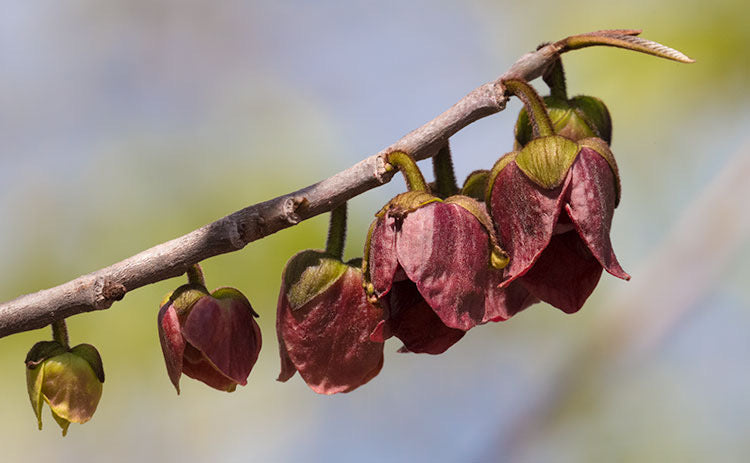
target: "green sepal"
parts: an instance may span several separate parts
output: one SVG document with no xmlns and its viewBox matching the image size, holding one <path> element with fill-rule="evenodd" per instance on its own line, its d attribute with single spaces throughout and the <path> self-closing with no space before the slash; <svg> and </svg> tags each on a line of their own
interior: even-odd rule
<svg viewBox="0 0 750 463">
<path fill-rule="evenodd" d="M 70 350 L 71 353 L 85 360 L 90 365 L 98 380 L 102 383 L 105 381 L 105 376 L 101 357 L 97 349 L 93 345 L 87 344 L 79 344 Z"/>
<path fill-rule="evenodd" d="M 363 288 L 368 296 L 369 299 L 374 295 L 374 287 L 370 280 L 370 273 L 369 268 L 371 244 L 371 238 L 378 220 L 380 220 L 377 217 L 369 226 L 365 241 L 365 245 L 361 264 L 361 268 L 363 276 Z"/>
<path fill-rule="evenodd" d="M 490 172 L 489 170 L 476 170 L 468 175 L 461 189 L 460 194 L 466 196 L 473 198 L 481 202 L 485 200 L 485 193 L 487 188 Z"/>
<path fill-rule="evenodd" d="M 377 218 L 383 218 L 388 211 L 392 212 L 390 213 L 404 216 L 413 211 L 432 202 L 439 202 L 441 199 L 428 192 L 415 190 L 399 194 L 386 204 L 376 215 Z"/>
<path fill-rule="evenodd" d="M 220 287 L 212 291 L 210 295 L 214 298 L 218 300 L 232 299 L 237 300 L 249 308 L 251 313 L 255 318 L 259 318 L 259 314 L 254 311 L 251 304 L 247 298 L 242 292 L 235 288 L 231 287 Z"/>
<path fill-rule="evenodd" d="M 57 341 L 40 341 L 33 346 L 27 354 L 25 361 L 26 367 L 29 369 L 35 369 L 39 365 L 49 358 L 62 354 L 69 351 Z"/>
<path fill-rule="evenodd" d="M 167 303 L 171 302 L 179 316 L 184 316 L 200 298 L 211 295 L 205 287 L 198 284 L 189 283 L 179 287 L 175 290 L 167 294 L 160 303 L 160 307 L 163 307 Z"/>
<path fill-rule="evenodd" d="M 62 430 L 62 435 L 64 438 L 67 434 L 68 429 L 70 425 L 70 421 L 69 421 L 55 413 L 54 410 L 51 410 L 51 415 L 52 413 L 53 418 Z M 40 428 L 41 430 L 41 426 L 40 424 Z"/>
<path fill-rule="evenodd" d="M 609 118 L 609 113 L 601 100 L 592 97 L 578 96 L 570 100 L 564 100 L 550 96 L 543 97 L 555 134 L 568 138 L 574 141 L 584 138 L 596 136 L 601 136 L 600 133 L 607 133 L 611 140 L 611 122 Z M 515 128 L 515 140 L 514 149 L 519 150 L 534 138 L 527 111 L 524 107 L 520 112 Z"/>
<path fill-rule="evenodd" d="M 27 389 L 32 407 L 38 422 L 38 429 L 42 430 L 42 420 L 41 415 L 43 403 L 44 403 L 42 395 L 42 385 L 44 378 L 44 368 L 26 368 L 27 385 Z"/>
<path fill-rule="evenodd" d="M 571 106 L 575 111 L 579 118 L 583 120 L 593 133 L 590 136 L 598 137 L 604 140 L 607 144 L 611 144 L 612 138 L 612 125 L 611 116 L 608 109 L 602 100 L 590 96 L 580 95 L 569 100 Z M 580 136 L 579 140 L 585 138 Z"/>
<path fill-rule="evenodd" d="M 615 202 L 615 207 L 619 204 L 621 193 L 621 183 L 618 168 L 613 154 L 607 141 L 593 137 L 580 140 L 578 144 L 581 148 L 586 147 L 590 148 L 598 153 L 606 160 L 610 167 L 615 178 L 615 187 L 616 191 Z"/>
<path fill-rule="evenodd" d="M 538 185 L 547 189 L 557 188 L 563 181 L 568 171 L 575 159 L 580 149 L 576 143 L 562 136 L 549 136 L 531 140 L 519 153 L 515 159 L 516 163 L 526 176 Z"/>
<path fill-rule="evenodd" d="M 545 104 L 556 135 L 560 135 L 575 141 L 590 137 L 598 137 L 604 139 L 607 143 L 611 143 L 612 125 L 610 114 L 606 106 L 599 98 L 581 95 L 567 100 L 547 96 L 543 98 Z M 514 149 L 519 150 L 533 139 L 532 127 L 525 107 L 520 111 L 515 128 L 515 140 Z"/>
<path fill-rule="evenodd" d="M 494 226 L 484 206 L 474 198 L 462 195 L 455 195 L 443 200 L 447 204 L 455 204 L 470 212 L 480 223 L 490 235 L 494 235 Z"/>
<path fill-rule="evenodd" d="M 301 308 L 311 300 L 334 284 L 346 271 L 350 266 L 322 251 L 312 250 L 307 250 L 299 253 L 290 259 L 286 266 L 284 273 L 284 280 L 286 288 L 286 296 L 293 311 Z"/>
</svg>

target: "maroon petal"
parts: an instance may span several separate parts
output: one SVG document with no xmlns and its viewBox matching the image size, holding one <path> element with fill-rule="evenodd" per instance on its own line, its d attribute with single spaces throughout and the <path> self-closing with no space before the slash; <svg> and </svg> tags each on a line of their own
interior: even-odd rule
<svg viewBox="0 0 750 463">
<path fill-rule="evenodd" d="M 610 229 L 615 206 L 616 194 L 615 178 L 610 166 L 603 157 L 590 148 L 584 147 L 579 154 L 572 168 L 571 185 L 568 202 L 566 209 L 579 234 L 598 261 L 610 274 L 628 281 L 630 277 L 621 267 L 613 251 L 610 239 Z"/>
<path fill-rule="evenodd" d="M 176 311 L 170 300 L 161 307 L 158 316 L 158 327 L 159 337 L 169 377 L 179 395 L 179 380 L 182 373 L 183 365 L 183 355 L 185 348 L 185 341 L 182 335 L 180 325 Z"/>
<path fill-rule="evenodd" d="M 282 278 L 281 289 L 277 304 L 277 315 L 276 322 L 277 338 L 279 346 L 279 350 L 281 365 L 280 373 L 276 381 L 285 382 L 295 375 L 297 370 L 288 354 L 288 350 L 281 332 L 285 311 L 289 310 L 290 306 L 286 296 L 286 292 L 287 284 L 285 280 L 286 271 L 283 271 Z"/>
<path fill-rule="evenodd" d="M 603 269 L 574 230 L 565 233 L 553 236 L 549 244 L 535 264 L 520 280 L 527 289 L 536 297 L 568 313 L 573 313 L 579 310 L 597 285 Z"/>
<path fill-rule="evenodd" d="M 384 218 L 378 218 L 371 237 L 368 261 L 370 275 L 370 279 L 378 296 L 382 296 L 390 290 L 398 264 L 396 253 L 396 220 L 391 216 L 386 214 Z"/>
<path fill-rule="evenodd" d="M 396 245 L 398 260 L 409 279 L 415 282 L 421 295 L 446 326 L 466 331 L 482 322 L 484 315 L 484 296 L 489 268 L 489 242 L 487 232 L 474 215 L 459 205 L 435 202 L 420 208 L 407 216 L 397 236 Z"/>
<path fill-rule="evenodd" d="M 387 321 L 387 328 L 381 326 L 377 328 L 395 336 L 403 342 L 406 351 L 418 353 L 441 354 L 463 337 L 465 331 L 447 327 L 424 300 L 418 291 L 416 285 L 410 281 L 401 281 L 394 284 L 390 294 L 386 297 L 382 301 L 389 311 L 390 317 Z"/>
<path fill-rule="evenodd" d="M 482 323 L 504 321 L 521 311 L 539 301 L 536 297 L 532 295 L 522 283 L 518 280 L 511 283 L 506 287 L 499 287 L 502 280 L 502 272 L 497 270 L 492 270 L 489 275 L 485 299 L 485 314 Z"/>
<path fill-rule="evenodd" d="M 293 362 L 289 356 L 287 347 L 281 336 L 277 335 L 278 339 L 279 346 L 279 350 L 281 365 L 279 376 L 277 377 L 277 381 L 284 382 L 288 381 L 292 377 L 293 377 L 297 370 Z M 284 303 L 288 306 L 288 303 Z M 278 323 L 278 317 L 277 319 L 277 325 Z"/>
<path fill-rule="evenodd" d="M 493 219 L 497 225 L 501 244 L 510 257 L 509 265 L 506 269 L 507 280 L 503 283 L 504 287 L 527 272 L 540 256 L 552 237 L 554 227 L 562 207 L 562 203 L 570 181 L 570 174 L 561 186 L 550 190 L 545 189 L 535 184 L 520 170 L 515 161 L 511 161 L 498 175 L 492 188 L 491 201 L 491 211 Z"/>
<path fill-rule="evenodd" d="M 218 371 L 238 384 L 245 385 L 248 376 L 257 359 L 261 344 L 260 330 L 252 315 L 252 308 L 245 302 L 234 298 L 218 299 L 211 297 L 203 297 L 195 303 L 183 326 L 183 334 L 186 340 L 205 355 Z"/>
<path fill-rule="evenodd" d="M 320 394 L 331 394 L 351 391 L 364 384 L 378 374 L 383 364 L 383 344 L 371 341 L 370 334 L 383 318 L 382 311 L 368 302 L 362 287 L 362 273 L 357 269 L 349 267 L 335 283 L 297 310 L 291 311 L 283 295 L 278 313 L 279 319 L 277 326 L 280 341 L 284 343 L 290 361 L 311 389 Z"/>
<path fill-rule="evenodd" d="M 237 382 L 223 374 L 209 361 L 203 353 L 190 344 L 186 344 L 183 367 L 183 371 L 187 376 L 200 381 L 215 389 L 231 392 L 236 390 Z"/>
</svg>

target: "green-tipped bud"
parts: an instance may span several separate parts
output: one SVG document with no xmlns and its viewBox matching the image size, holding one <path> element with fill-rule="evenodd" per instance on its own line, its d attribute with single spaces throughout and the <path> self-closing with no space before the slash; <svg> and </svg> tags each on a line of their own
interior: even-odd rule
<svg viewBox="0 0 750 463">
<path fill-rule="evenodd" d="M 102 385 L 104 381 L 104 373 L 101 358 L 97 350 L 92 345 L 82 344 L 66 350 L 58 341 L 44 341 L 36 344 L 29 352 L 25 361 L 26 365 L 27 386 L 31 403 L 38 420 L 39 429 L 42 429 L 41 411 L 44 401 L 49 405 L 53 417 L 61 428 L 64 437 L 71 422 L 84 423 L 91 419 L 96 409 L 102 394 Z"/>
<path fill-rule="evenodd" d="M 487 170 L 478 170 L 469 174 L 466 179 L 460 192 L 461 195 L 467 196 L 483 202 L 485 198 L 485 194 L 489 179 L 490 172 Z"/>
<path fill-rule="evenodd" d="M 578 96 L 565 100 L 548 96 L 544 99 L 555 134 L 576 141 L 584 138 L 597 137 L 611 144 L 612 132 L 612 126 L 610 114 L 605 104 L 599 99 L 588 96 Z M 533 139 L 533 130 L 525 107 L 519 114 L 515 129 L 515 149 L 519 150 Z"/>
</svg>

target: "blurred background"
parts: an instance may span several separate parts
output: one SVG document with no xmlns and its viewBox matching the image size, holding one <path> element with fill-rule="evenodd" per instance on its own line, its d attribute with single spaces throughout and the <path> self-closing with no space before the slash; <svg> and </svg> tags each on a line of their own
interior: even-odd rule
<svg viewBox="0 0 750 463">
<path fill-rule="evenodd" d="M 613 148 L 623 178 L 623 199 L 614 218 L 612 238 L 619 260 L 634 279 L 627 283 L 606 275 L 583 309 L 570 317 L 546 305 L 537 305 L 505 323 L 478 327 L 442 356 L 397 354 L 398 340 L 387 342 L 385 368 L 373 381 L 348 395 L 316 396 L 297 375 L 286 384 L 275 381 L 280 365 L 273 322 L 282 266 L 298 249 L 324 247 L 327 216 L 322 216 L 204 263 L 209 288 L 231 284 L 246 293 L 260 315 L 265 345 L 247 386 L 227 395 L 184 377 L 179 397 L 167 378 L 156 330 L 157 303 L 183 280 L 174 279 L 136 290 L 109 310 L 70 318 L 71 342 L 96 344 L 103 357 L 107 378 L 101 403 L 91 423 L 72 426 L 65 440 L 45 407 L 40 433 L 27 398 L 23 361 L 29 347 L 50 335 L 47 329 L 0 338 L 0 444 L 4 461 L 157 461 L 585 461 L 739 461 L 750 452 L 750 335 L 748 208 L 750 164 L 747 3 L 739 0 L 687 4 L 673 0 L 616 2 L 486 1 L 343 2 L 150 0 L 103 2 L 88 0 L 17 2 L 2 0 L 0 36 L 0 301 L 54 286 L 181 235 L 243 207 L 309 185 L 379 151 L 449 107 L 475 87 L 496 78 L 525 52 L 568 35 L 606 28 L 643 28 L 643 36 L 681 50 L 698 62 L 689 66 L 611 48 L 581 50 L 564 55 L 570 94 L 592 94 L 605 100 L 614 118 Z M 520 104 L 513 100 L 505 111 L 469 126 L 451 139 L 459 181 L 474 169 L 487 168 L 512 146 L 512 129 Z M 372 215 L 404 186 L 397 179 L 352 201 L 346 257 L 358 257 Z"/>
</svg>

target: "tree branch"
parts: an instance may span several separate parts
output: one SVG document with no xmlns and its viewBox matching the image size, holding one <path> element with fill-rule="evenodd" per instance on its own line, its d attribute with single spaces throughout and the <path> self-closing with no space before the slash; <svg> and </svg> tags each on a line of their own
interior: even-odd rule
<svg viewBox="0 0 750 463">
<path fill-rule="evenodd" d="M 173 240 L 158 245 L 117 263 L 58 286 L 20 297 L 0 305 L 0 337 L 43 327 L 53 322 L 79 313 L 106 309 L 134 289 L 183 274 L 191 266 L 210 257 L 239 250 L 249 243 L 328 211 L 353 197 L 390 181 L 394 172 L 385 171 L 385 155 L 396 150 L 404 151 L 418 160 L 433 156 L 456 132 L 479 119 L 503 110 L 508 99 L 502 81 L 512 78 L 529 81 L 541 76 L 546 69 L 562 52 L 594 44 L 596 35 L 605 39 L 608 46 L 625 46 L 612 43 L 614 37 L 634 35 L 636 31 L 601 31 L 596 33 L 569 37 L 558 42 L 541 46 L 535 51 L 524 55 L 496 80 L 478 87 L 437 117 L 380 152 L 329 178 L 300 190 L 245 208 Z M 668 50 L 675 51 L 640 38 L 637 46 L 648 48 L 648 42 Z M 581 44 L 581 36 L 587 39 Z"/>
</svg>

